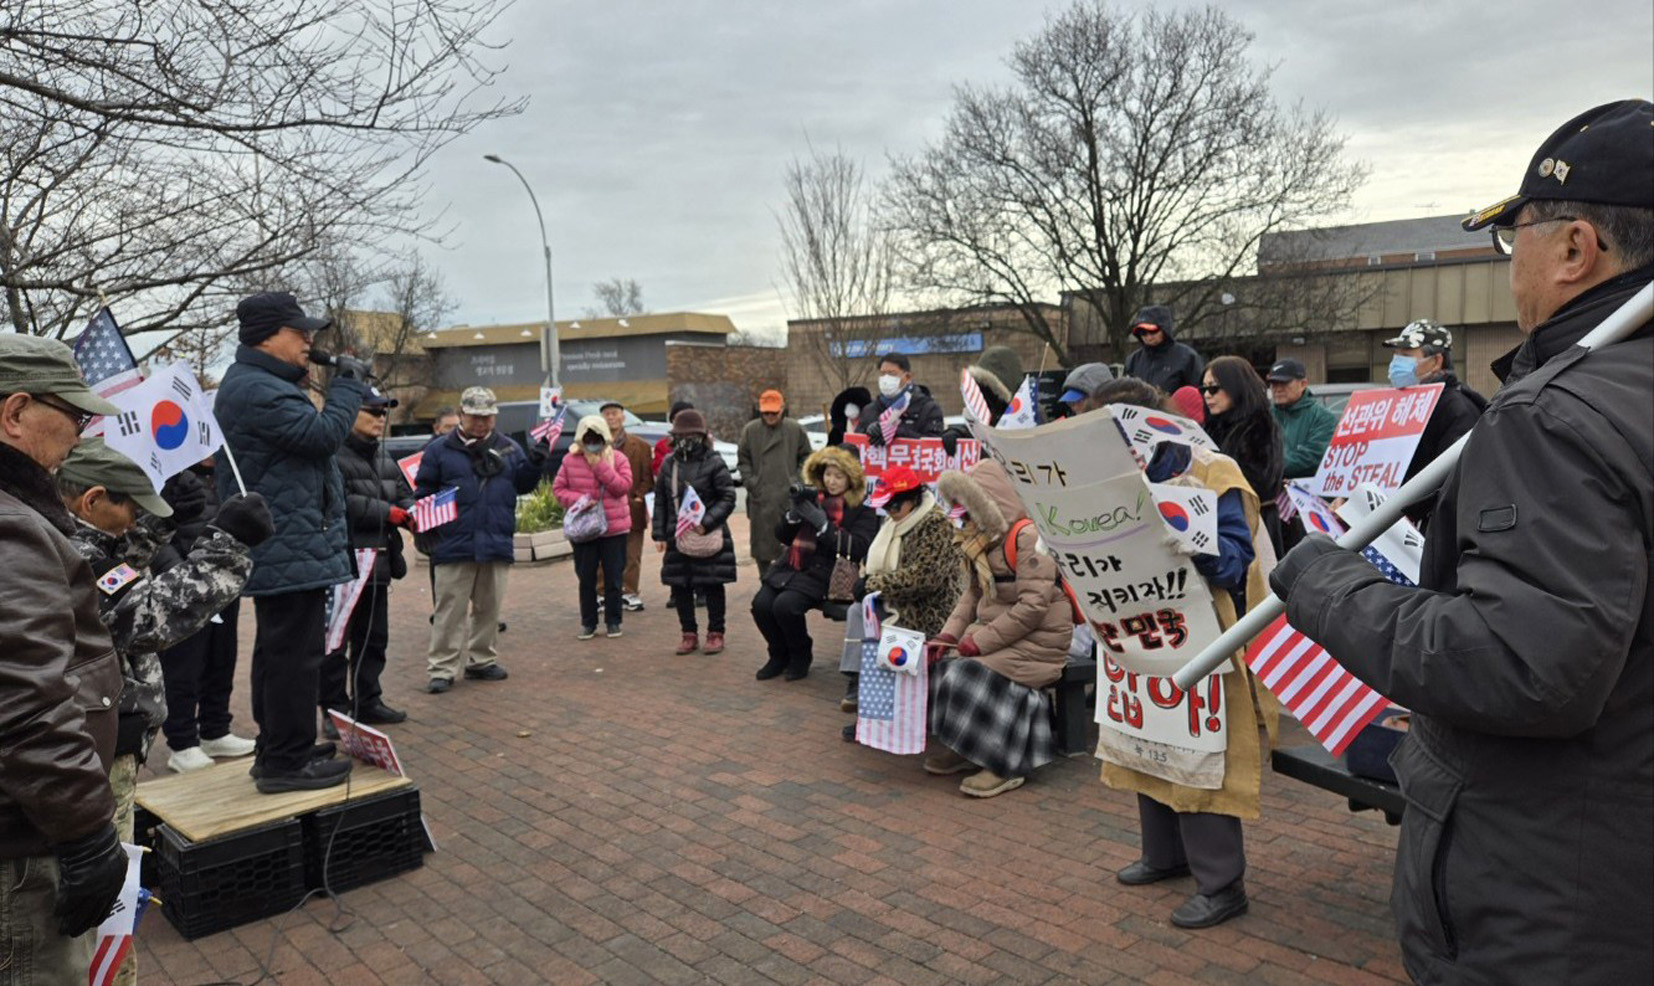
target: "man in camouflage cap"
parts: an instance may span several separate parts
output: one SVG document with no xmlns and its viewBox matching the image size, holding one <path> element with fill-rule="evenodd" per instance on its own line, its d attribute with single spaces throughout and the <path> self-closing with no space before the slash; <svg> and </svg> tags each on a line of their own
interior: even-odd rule
<svg viewBox="0 0 1654 986">
<path fill-rule="evenodd" d="M 88 416 L 118 411 L 87 389 L 68 347 L 54 340 L 19 334 L 0 334 L 0 543 L 5 545 L 5 565 L 0 567 L 0 743 L 0 907 L 0 962 L 41 982 L 86 982 L 94 941 L 91 931 L 109 912 L 123 884 L 128 863 L 111 818 L 115 807 L 107 772 L 113 756 L 121 682 L 120 664 L 99 616 L 94 577 L 68 541 L 75 525 L 58 498 L 51 474 L 77 444 Z"/>
<path fill-rule="evenodd" d="M 115 822 L 122 841 L 134 841 L 133 807 L 137 773 L 166 714 L 162 670 L 156 652 L 187 638 L 238 596 L 252 568 L 250 548 L 268 537 L 274 528 L 267 506 L 257 493 L 229 498 L 219 509 L 208 530 L 181 564 L 156 577 L 149 572 L 151 557 L 172 537 L 172 509 L 155 491 L 148 477 L 136 464 L 97 438 L 85 439 L 64 462 L 55 477 L 60 497 L 77 522 L 69 541 L 90 567 L 98 588 L 99 613 L 121 658 L 124 685 L 119 705 L 119 724 L 110 779 L 116 802 Z M 133 980 L 133 953 L 129 951 L 116 982 Z"/>
<path fill-rule="evenodd" d="M 1440 383 L 1443 387 L 1404 476 L 1408 480 L 1472 429 L 1489 402 L 1455 376 L 1452 359 L 1453 336 L 1448 328 L 1430 319 L 1418 319 L 1406 325 L 1396 337 L 1384 341 L 1383 345 L 1395 350 L 1389 369 L 1391 386 L 1401 388 Z M 1407 517 L 1422 528 L 1427 524 L 1436 503 L 1433 492 L 1409 508 Z"/>
</svg>

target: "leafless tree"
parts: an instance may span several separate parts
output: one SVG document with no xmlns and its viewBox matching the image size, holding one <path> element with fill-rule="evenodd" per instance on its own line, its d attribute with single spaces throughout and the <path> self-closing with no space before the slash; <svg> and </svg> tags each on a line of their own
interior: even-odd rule
<svg viewBox="0 0 1654 986">
<path fill-rule="evenodd" d="M 871 354 L 891 331 L 891 323 L 879 317 L 887 313 L 893 289 L 893 261 L 890 240 L 875 218 L 873 194 L 867 185 L 862 164 L 839 150 L 824 153 L 811 146 L 807 157 L 790 161 L 784 176 L 786 202 L 777 218 L 782 240 L 781 273 L 799 321 L 821 323 L 796 339 L 840 390 L 864 381 L 873 361 L 856 357 Z"/>
<path fill-rule="evenodd" d="M 1004 89 L 960 86 L 942 139 L 915 156 L 896 159 L 884 195 L 890 221 L 901 238 L 904 283 L 958 303 L 1007 302 L 1022 310 L 1028 331 L 1045 341 L 1065 364 L 1071 360 L 1057 327 L 1034 306 L 1037 299 L 1065 292 L 1100 312 L 1116 359 L 1126 352 L 1130 316 L 1149 298 L 1174 306 L 1179 325 L 1194 328 L 1214 316 L 1232 280 L 1250 273 L 1262 235 L 1306 224 L 1343 206 L 1365 173 L 1343 160 L 1344 141 L 1325 114 L 1279 105 L 1269 92 L 1270 72 L 1249 62 L 1250 32 L 1217 8 L 1119 14 L 1097 0 L 1083 0 L 1048 19 L 1041 32 L 1015 46 L 1009 61 L 1016 81 Z"/>
<path fill-rule="evenodd" d="M 224 328 L 232 321 L 235 295 L 303 280 L 298 270 L 339 243 L 378 244 L 399 236 L 439 236 L 439 219 L 421 218 L 422 168 L 433 151 L 483 122 L 519 111 L 521 103 L 492 100 L 482 91 L 498 73 L 482 61 L 495 50 L 485 35 L 508 0 L 195 0 L 189 3 L 153 3 L 146 0 L 42 0 L 10 4 L 0 27 L 0 118 L 6 119 L 6 139 L 0 142 L 0 283 L 6 318 L 15 330 L 60 336 L 76 330 L 106 294 L 128 333 Z"/>
<path fill-rule="evenodd" d="M 599 305 L 586 309 L 586 318 L 621 317 L 644 314 L 648 312 L 644 305 L 641 284 L 634 279 L 624 279 L 617 277 L 593 285 L 593 293 Z"/>
</svg>

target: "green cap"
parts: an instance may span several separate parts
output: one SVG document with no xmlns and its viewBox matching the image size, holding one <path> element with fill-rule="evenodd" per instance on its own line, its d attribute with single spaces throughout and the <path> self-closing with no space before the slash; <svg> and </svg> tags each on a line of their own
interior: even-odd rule
<svg viewBox="0 0 1654 986">
<path fill-rule="evenodd" d="M 60 341 L 26 334 L 0 334 L 0 396 L 18 393 L 54 395 L 83 410 L 95 414 L 110 416 L 120 414 L 120 409 L 95 394 L 87 385 L 69 347 Z"/>
<path fill-rule="evenodd" d="M 157 494 L 147 474 L 129 458 L 109 447 L 101 437 L 84 438 L 73 450 L 59 468 L 58 476 L 84 487 L 102 486 L 113 492 L 129 496 L 148 512 L 162 518 L 170 517 L 173 511 L 170 505 Z"/>
</svg>

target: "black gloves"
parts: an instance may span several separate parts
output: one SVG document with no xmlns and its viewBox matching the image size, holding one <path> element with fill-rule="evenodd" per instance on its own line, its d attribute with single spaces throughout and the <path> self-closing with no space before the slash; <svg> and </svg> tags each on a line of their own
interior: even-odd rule
<svg viewBox="0 0 1654 986">
<path fill-rule="evenodd" d="M 1287 600 L 1299 579 L 1307 569 L 1323 556 L 1344 551 L 1332 539 L 1324 534 L 1315 533 L 1309 535 L 1283 557 L 1269 575 L 1269 583 L 1274 593 L 1283 600 Z"/>
<path fill-rule="evenodd" d="M 207 501 L 207 492 L 202 479 L 187 471 L 176 474 L 165 482 L 160 495 L 173 509 L 173 519 L 176 523 L 183 524 L 196 519 L 204 513 Z"/>
<path fill-rule="evenodd" d="M 882 425 L 875 419 L 871 423 L 865 434 L 869 445 L 874 446 L 883 446 L 886 444 Z"/>
<path fill-rule="evenodd" d="M 859 576 L 854 584 L 852 591 L 853 598 L 858 602 L 865 598 L 868 589 L 866 576 Z"/>
<path fill-rule="evenodd" d="M 55 914 L 59 922 L 59 933 L 71 937 L 78 936 L 98 926 L 111 912 L 124 885 L 128 864 L 128 857 L 120 842 L 116 829 L 112 823 L 107 823 L 102 829 L 80 839 L 51 847 L 58 860 L 60 872 Z"/>
<path fill-rule="evenodd" d="M 274 521 L 265 500 L 257 491 L 243 495 L 235 495 L 224 501 L 209 525 L 230 535 L 248 547 L 255 547 L 270 537 L 274 532 Z"/>
<path fill-rule="evenodd" d="M 818 534 L 826 529 L 828 522 L 826 514 L 817 503 L 809 501 L 801 501 L 794 504 L 794 511 L 802 522 Z"/>
<path fill-rule="evenodd" d="M 942 445 L 947 456 L 951 458 L 957 454 L 958 442 L 960 437 L 952 427 L 943 432 L 940 437 Z"/>
<path fill-rule="evenodd" d="M 339 378 L 350 379 L 365 381 L 370 375 L 370 370 L 366 363 L 352 356 L 340 354 L 333 357 L 335 370 Z"/>
<path fill-rule="evenodd" d="M 531 464 L 538 468 L 545 468 L 550 456 L 550 445 L 542 439 L 529 446 L 527 450 L 527 455 Z"/>
</svg>

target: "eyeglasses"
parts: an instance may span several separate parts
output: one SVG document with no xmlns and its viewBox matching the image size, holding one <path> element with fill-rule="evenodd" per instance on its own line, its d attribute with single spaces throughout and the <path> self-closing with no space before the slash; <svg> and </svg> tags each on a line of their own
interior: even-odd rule
<svg viewBox="0 0 1654 986">
<path fill-rule="evenodd" d="M 1561 215 L 1513 224 L 1509 226 L 1495 226 L 1490 228 L 1493 244 L 1497 252 L 1505 256 L 1513 255 L 1517 231 L 1522 228 L 1553 222 L 1567 222 L 1588 221 L 1572 215 Z M 1597 233 L 1597 247 L 1599 251 L 1606 252 L 1610 249 Z"/>
<path fill-rule="evenodd" d="M 387 409 L 381 408 L 362 408 L 362 412 L 378 418 L 383 418 L 387 416 Z"/>
<path fill-rule="evenodd" d="M 97 415 L 47 398 L 41 395 L 30 395 L 32 399 L 63 414 L 71 419 L 75 424 L 77 434 L 82 433 L 89 424 Z"/>
<path fill-rule="evenodd" d="M 1216 394 L 1222 391 L 1224 389 L 1219 385 L 1205 385 L 1200 388 L 1200 392 L 1208 396 Z"/>
</svg>

